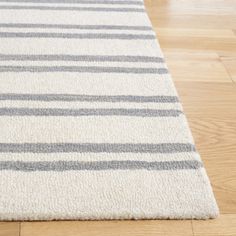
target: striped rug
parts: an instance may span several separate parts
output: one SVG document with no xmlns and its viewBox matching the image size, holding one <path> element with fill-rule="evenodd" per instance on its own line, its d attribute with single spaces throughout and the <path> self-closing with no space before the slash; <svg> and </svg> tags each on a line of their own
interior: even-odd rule
<svg viewBox="0 0 236 236">
<path fill-rule="evenodd" d="M 215 218 L 218 214 L 218 210 L 207 175 L 195 146 L 179 100 L 154 32 L 147 15 L 142 0 L 0 0 L 0 187 L 0 220 L 42 220 L 65 219 L 197 219 Z"/>
</svg>

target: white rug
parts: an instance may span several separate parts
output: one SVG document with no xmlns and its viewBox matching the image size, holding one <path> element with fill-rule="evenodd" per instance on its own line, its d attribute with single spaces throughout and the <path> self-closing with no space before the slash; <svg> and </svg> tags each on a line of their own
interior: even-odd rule
<svg viewBox="0 0 236 236">
<path fill-rule="evenodd" d="M 218 210 L 207 175 L 195 146 L 160 48 L 141 0 L 0 0 L 0 182 L 0 220 L 98 219 L 202 219 L 213 218 L 218 215 Z"/>
</svg>

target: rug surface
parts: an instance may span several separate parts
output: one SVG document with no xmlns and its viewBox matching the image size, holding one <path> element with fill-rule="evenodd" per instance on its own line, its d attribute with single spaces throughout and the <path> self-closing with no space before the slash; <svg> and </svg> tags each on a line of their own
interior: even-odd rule
<svg viewBox="0 0 236 236">
<path fill-rule="evenodd" d="M 193 218 L 202 219 L 213 218 L 218 215 L 218 208 L 209 181 L 193 140 L 174 86 L 155 35 L 141 0 L 0 0 L 0 193 L 0 220 L 94 219 L 184 219 Z"/>
</svg>

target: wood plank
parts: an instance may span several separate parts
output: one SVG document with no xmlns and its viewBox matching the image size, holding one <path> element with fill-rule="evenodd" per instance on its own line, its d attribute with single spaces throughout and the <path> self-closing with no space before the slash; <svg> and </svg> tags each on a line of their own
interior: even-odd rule
<svg viewBox="0 0 236 236">
<path fill-rule="evenodd" d="M 0 222 L 0 236 L 19 236 L 20 232 L 20 223 L 16 222 Z"/>
<path fill-rule="evenodd" d="M 144 221 L 78 221 L 38 222 L 26 222 L 22 223 L 21 228 L 21 236 L 61 236 L 101 236 L 147 236 L 159 236 L 157 235 L 164 236 L 193 236 L 192 231 L 191 221 L 169 221 L 165 220 L 159 221 L 149 221 Z"/>
<path fill-rule="evenodd" d="M 235 83 L 236 81 L 236 57 L 221 57 L 221 59 L 229 74 L 231 78 Z"/>
<path fill-rule="evenodd" d="M 202 116 L 197 118 L 191 115 L 188 120 L 195 140 L 197 148 L 200 153 L 212 185 L 219 206 L 222 213 L 236 213 L 236 161 L 235 157 L 236 149 L 236 121 L 227 118 L 207 117 Z"/>
<path fill-rule="evenodd" d="M 164 51 L 165 58 L 168 66 L 172 75 L 174 81 L 192 81 L 215 82 L 227 82 L 231 83 L 232 82 L 231 78 L 222 62 L 219 57 L 216 53 L 196 52 L 176 52 Z"/>
<path fill-rule="evenodd" d="M 210 161 L 205 161 L 206 157 L 202 154 L 202 158 L 204 162 L 204 165 L 207 171 L 207 173 L 210 179 L 213 189 L 221 214 L 235 213 L 236 211 L 236 198 L 235 200 L 236 192 L 236 171 L 235 164 L 236 163 L 231 160 L 231 164 L 229 160 L 227 161 L 214 161 L 217 162 L 213 164 L 214 160 Z M 224 156 L 224 153 L 221 153 L 222 156 Z M 236 236 L 236 231 L 235 234 Z"/>
<path fill-rule="evenodd" d="M 174 0 L 168 1 L 159 1 L 147 0 L 146 3 L 147 9 L 153 25 L 158 35 L 160 43 L 163 49 L 172 48 L 170 49 L 193 50 L 202 50 L 210 52 L 217 52 L 221 55 L 236 55 L 236 42 L 234 30 L 236 23 L 236 17 L 234 13 L 236 8 L 236 2 L 228 1 L 226 2 L 221 0 L 213 2 L 209 0 L 203 3 L 195 1 L 178 1 Z M 220 13 L 224 16 L 219 17 Z"/>
<path fill-rule="evenodd" d="M 235 236 L 236 234 L 236 214 L 228 214 L 224 215 L 221 215 L 218 219 L 206 221 L 192 221 L 194 233 L 194 236 Z"/>
<path fill-rule="evenodd" d="M 180 97 L 180 99 L 183 105 L 184 110 L 188 117 L 193 114 L 196 118 L 204 116 L 207 117 L 226 117 L 229 119 L 235 119 L 236 115 L 236 86 L 232 83 L 217 83 L 191 82 L 175 81 L 175 84 Z"/>
<path fill-rule="evenodd" d="M 197 15 L 217 15 L 221 16 L 230 15 L 234 15 L 236 10 L 236 2 L 233 0 L 201 0 L 197 1 L 181 0 L 182 1 L 176 0 L 163 1 L 159 0 L 145 0 L 146 4 L 149 9 L 153 14 L 156 13 L 164 13 L 168 12 L 171 16 L 176 14 L 181 15 L 188 15 L 190 14 L 194 16 Z"/>
<path fill-rule="evenodd" d="M 145 4 L 147 8 L 148 13 L 153 25 L 156 27 L 169 28 L 181 28 L 204 29 L 235 29 L 236 21 L 235 8 L 236 10 L 236 2 L 232 0 L 227 1 L 219 0 L 215 1 L 209 0 L 205 1 L 185 0 L 181 1 L 175 0 L 166 1 L 158 0 L 145 0 Z"/>
<path fill-rule="evenodd" d="M 208 14 L 195 16 L 190 14 L 189 15 L 173 14 L 168 14 L 168 11 L 165 13 L 160 14 L 154 13 L 150 11 L 150 7 L 147 10 L 152 23 L 155 27 L 178 28 L 185 28 L 206 29 L 234 29 L 236 24 L 236 15 L 234 14 L 230 15 L 226 15 L 222 17 L 220 17 L 217 15 L 206 15 Z"/>
<path fill-rule="evenodd" d="M 208 159 L 211 160 L 210 157 L 211 157 L 218 161 L 222 160 L 224 162 L 228 160 L 227 158 L 231 158 L 231 163 L 236 164 L 236 159 L 233 158 L 236 152 L 236 121 L 229 118 L 219 117 L 205 117 L 204 115 L 197 117 L 192 115 L 188 115 L 189 124 L 193 133 L 194 138 L 201 151 L 204 155 L 209 157 Z M 224 159 L 222 159 L 222 154 L 224 154 Z M 236 189 L 236 184 L 235 187 Z"/>
<path fill-rule="evenodd" d="M 155 27 L 155 31 L 156 31 L 159 38 L 159 36 L 164 37 L 203 37 L 203 41 L 204 39 L 204 37 L 219 38 L 231 38 L 236 39 L 236 36 L 233 30 L 231 29 L 205 29 L 185 28 L 167 28 Z"/>
<path fill-rule="evenodd" d="M 232 83 L 211 83 L 183 82 L 176 82 L 177 88 L 179 92 L 183 105 L 186 114 L 196 143 L 197 148 L 200 153 L 210 179 L 221 213 L 236 213 L 236 161 L 235 157 L 236 149 L 236 105 L 236 86 Z"/>
<path fill-rule="evenodd" d="M 219 52 L 219 53 L 236 51 L 236 38 L 219 38 L 215 37 L 211 38 L 210 36 L 208 37 L 193 37 L 189 36 L 185 37 L 183 36 L 169 37 L 164 37 L 160 36 L 159 38 L 160 44 L 162 48 L 180 48 L 185 50 L 186 49 L 203 50 L 207 52 Z"/>
</svg>

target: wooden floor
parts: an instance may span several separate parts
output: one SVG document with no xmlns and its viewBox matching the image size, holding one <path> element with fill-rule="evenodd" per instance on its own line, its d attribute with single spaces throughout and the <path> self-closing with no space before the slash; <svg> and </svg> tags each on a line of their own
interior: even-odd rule
<svg viewBox="0 0 236 236">
<path fill-rule="evenodd" d="M 236 0 L 146 0 L 147 10 L 157 34 L 185 110 L 199 151 L 202 157 L 213 187 L 221 213 L 220 219 L 204 221 L 132 221 L 62 222 L 46 222 L 0 223 L 0 236 L 78 236 L 123 236 L 130 235 L 145 236 L 149 235 L 176 236 L 236 236 L 236 230 Z"/>
</svg>

